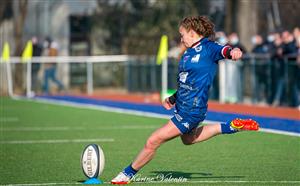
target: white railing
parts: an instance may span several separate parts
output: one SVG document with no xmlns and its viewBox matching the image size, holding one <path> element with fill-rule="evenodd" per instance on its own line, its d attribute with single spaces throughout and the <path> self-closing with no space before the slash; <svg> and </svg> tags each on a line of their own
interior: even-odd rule
<svg viewBox="0 0 300 186">
<path fill-rule="evenodd" d="M 92 94 L 93 92 L 93 63 L 97 63 L 120 62 L 126 62 L 133 58 L 134 58 L 134 56 L 122 55 L 106 55 L 104 56 L 68 56 L 46 57 L 33 57 L 29 60 L 25 61 L 23 61 L 21 57 L 10 57 L 9 61 L 3 61 L 1 57 L 0 62 L 0 64 L 6 64 L 8 87 L 8 92 L 9 96 L 13 97 L 14 96 L 13 91 L 13 85 L 11 68 L 11 64 L 26 64 L 26 95 L 27 97 L 31 97 L 32 88 L 31 85 L 31 67 L 32 63 L 87 63 L 87 90 L 88 94 Z"/>
<path fill-rule="evenodd" d="M 113 62 L 123 62 L 128 61 L 131 57 L 127 55 L 106 55 L 104 56 L 67 56 L 47 57 L 33 57 L 29 60 L 28 60 L 24 62 L 33 63 L 84 63 L 82 62 L 89 63 L 94 63 Z M 10 57 L 9 62 L 12 63 L 23 63 L 22 58 L 20 57 Z M 2 57 L 0 62 L 3 62 Z"/>
</svg>

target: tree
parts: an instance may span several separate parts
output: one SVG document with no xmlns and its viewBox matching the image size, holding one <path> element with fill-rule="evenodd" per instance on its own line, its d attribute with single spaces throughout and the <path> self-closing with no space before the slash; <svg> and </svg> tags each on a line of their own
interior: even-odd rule
<svg viewBox="0 0 300 186">
<path fill-rule="evenodd" d="M 15 0 L 14 2 L 16 5 L 14 11 L 14 24 L 15 34 L 14 32 L 16 50 L 15 53 L 16 56 L 20 56 L 22 52 L 23 48 L 22 37 L 23 33 L 23 29 L 27 12 L 28 0 Z"/>
<path fill-rule="evenodd" d="M 14 36 L 13 40 L 15 43 L 15 49 L 12 55 L 16 56 L 20 56 L 22 52 L 23 48 L 22 35 L 23 37 L 23 30 L 25 19 L 27 14 L 27 10 L 28 0 L 1 0 L 0 5 L 0 23 L 1 23 L 5 20 L 11 20 L 13 23 Z M 21 64 L 17 64 L 16 67 L 16 72 L 14 78 L 15 83 L 16 87 L 20 89 L 22 86 L 23 80 L 23 65 Z M 6 38 L 7 41 L 10 38 Z"/>
<path fill-rule="evenodd" d="M 4 0 L 0 1 L 0 23 L 1 23 L 6 19 L 8 19 L 12 17 L 12 0 Z"/>
<path fill-rule="evenodd" d="M 178 23 L 184 16 L 191 15 L 197 15 L 207 13 L 207 9 L 208 1 L 187 0 L 183 2 L 180 0 L 173 0 L 169 1 L 165 0 L 154 1 L 146 0 L 135 0 L 113 1 L 98 0 L 98 11 L 94 17 L 94 31 L 98 29 L 98 35 L 94 38 L 99 40 L 98 47 L 104 49 L 105 53 L 113 54 L 117 54 L 121 53 L 126 54 L 156 54 L 160 40 L 161 34 L 167 34 L 170 42 L 179 40 L 178 27 Z"/>
</svg>

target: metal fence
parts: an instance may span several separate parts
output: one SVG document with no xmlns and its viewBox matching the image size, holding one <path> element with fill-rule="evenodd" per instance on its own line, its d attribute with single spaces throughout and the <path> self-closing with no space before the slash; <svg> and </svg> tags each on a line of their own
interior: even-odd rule
<svg viewBox="0 0 300 186">
<path fill-rule="evenodd" d="M 223 101 L 224 102 L 240 102 L 263 103 L 276 105 L 293 106 L 299 106 L 300 72 L 300 68 L 296 61 L 296 56 L 286 56 L 281 59 L 272 58 L 268 55 L 259 55 L 249 54 L 244 56 L 241 61 L 233 62 L 229 60 L 220 61 L 218 66 L 217 73 L 210 91 L 210 99 Z M 156 65 L 154 56 L 146 59 L 137 59 L 129 61 L 126 65 L 125 81 L 126 89 L 133 92 L 153 92 L 161 90 L 161 67 Z M 178 62 L 174 59 L 168 59 L 168 89 L 176 89 L 177 85 L 177 74 Z M 232 72 L 234 76 L 231 75 Z M 225 83 L 223 82 L 225 78 Z"/>
<path fill-rule="evenodd" d="M 258 55 L 250 54 L 244 56 L 241 61 L 233 62 L 225 60 L 219 62 L 217 73 L 210 91 L 210 99 L 219 100 L 223 102 L 240 102 L 263 103 L 278 105 L 295 106 L 299 105 L 300 72 L 296 60 L 296 56 L 287 56 L 281 59 L 272 58 L 268 55 Z M 41 58 L 34 58 L 28 63 L 20 63 L 20 58 L 12 58 L 10 64 L 13 77 L 20 72 L 16 71 L 15 65 L 23 64 L 25 75 L 24 75 L 27 89 L 27 95 L 30 94 L 31 87 L 32 73 L 27 73 L 32 70 L 32 65 L 36 63 L 45 64 L 51 62 L 60 64 L 59 68 L 65 68 L 59 77 L 69 79 L 64 82 L 67 90 L 70 94 L 73 87 L 85 87 L 80 90 L 86 93 L 92 94 L 94 89 L 113 88 L 120 88 L 132 92 L 161 92 L 161 66 L 156 64 L 155 56 L 88 56 L 86 57 L 69 57 Z M 177 76 L 178 60 L 170 58 L 168 60 L 168 89 L 177 89 Z M 1 72 L 5 71 L 9 63 L 1 63 Z"/>
</svg>

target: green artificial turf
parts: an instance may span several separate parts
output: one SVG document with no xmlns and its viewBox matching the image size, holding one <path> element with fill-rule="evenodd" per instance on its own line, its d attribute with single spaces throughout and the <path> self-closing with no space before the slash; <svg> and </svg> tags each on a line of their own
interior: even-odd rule
<svg viewBox="0 0 300 186">
<path fill-rule="evenodd" d="M 91 142 L 44 143 L 40 140 L 76 140 L 99 139 L 109 139 L 114 141 L 95 142 L 103 148 L 105 155 L 105 169 L 100 178 L 107 183 L 132 161 L 143 146 L 148 136 L 157 128 L 166 123 L 167 119 L 152 118 L 87 109 L 41 103 L 24 100 L 15 100 L 1 97 L 0 138 L 0 185 L 11 184 L 44 184 L 51 183 L 75 185 L 80 184 L 86 179 L 81 169 L 80 162 L 81 153 L 85 146 Z M 221 135 L 204 142 L 189 146 L 183 145 L 179 139 L 175 139 L 161 146 L 153 160 L 139 172 L 138 179 L 147 178 L 156 181 L 164 181 L 159 183 L 131 183 L 135 185 L 153 184 L 158 185 L 282 185 L 300 185 L 300 139 L 297 137 L 259 132 L 243 132 L 232 135 Z M 185 178 L 187 182 L 175 183 L 173 178 Z M 161 175 L 171 178 L 170 182 L 161 179 Z M 31 141 L 33 143 L 25 143 Z"/>
</svg>

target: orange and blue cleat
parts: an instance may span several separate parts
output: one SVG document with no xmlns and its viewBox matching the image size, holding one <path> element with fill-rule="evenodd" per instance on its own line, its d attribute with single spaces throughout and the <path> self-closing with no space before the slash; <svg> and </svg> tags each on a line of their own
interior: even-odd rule
<svg viewBox="0 0 300 186">
<path fill-rule="evenodd" d="M 239 131 L 246 130 L 251 130 L 255 131 L 259 130 L 259 124 L 255 121 L 251 119 L 243 119 L 237 118 L 235 119 L 230 122 L 230 126 L 235 129 Z"/>
</svg>

